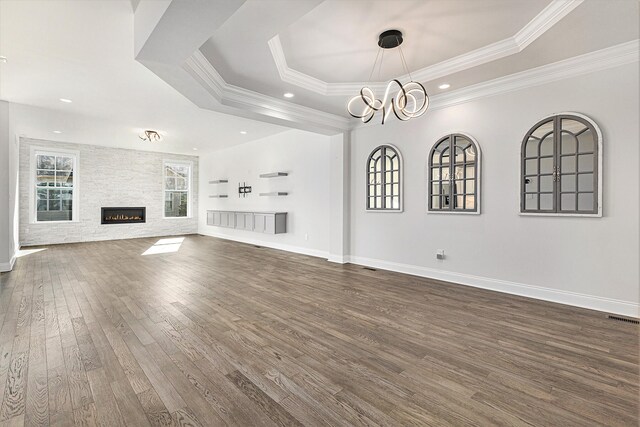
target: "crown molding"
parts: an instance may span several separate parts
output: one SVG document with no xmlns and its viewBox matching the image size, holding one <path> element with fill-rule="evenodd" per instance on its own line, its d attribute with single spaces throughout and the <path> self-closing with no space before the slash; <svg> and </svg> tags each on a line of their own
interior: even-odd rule
<svg viewBox="0 0 640 427">
<path fill-rule="evenodd" d="M 445 108 L 487 97 L 522 89 L 637 62 L 640 60 L 640 38 L 631 41 L 506 76 L 483 82 L 446 93 L 430 96 L 430 110 Z M 184 68 L 193 75 L 219 103 L 233 107 L 247 109 L 277 118 L 299 122 L 311 123 L 319 128 L 335 130 L 339 132 L 364 126 L 375 126 L 374 122 L 365 125 L 358 121 L 284 101 L 236 86 L 227 84 L 202 53 L 198 50 L 186 61 Z"/>
<path fill-rule="evenodd" d="M 522 52 L 529 45 L 580 5 L 585 0 L 554 0 L 513 36 L 416 71 L 412 74 L 414 81 L 426 82 Z M 349 96 L 359 92 L 363 85 L 367 85 L 374 91 L 383 91 L 386 86 L 385 82 L 368 83 L 363 82 L 345 83 L 329 83 L 293 69 L 288 66 L 279 35 L 275 35 L 268 43 L 271 52 L 281 80 L 316 93 L 326 96 Z M 403 75 L 400 80 L 407 80 L 409 75 Z"/>
<path fill-rule="evenodd" d="M 196 50 L 186 61 L 183 68 L 206 88 L 205 89 L 220 103 L 227 106 L 249 110 L 278 119 L 308 124 L 321 129 L 334 131 L 338 133 L 349 129 L 349 119 L 344 117 L 285 101 L 250 90 L 226 83 L 222 77 L 209 62 L 200 50 Z"/>
<path fill-rule="evenodd" d="M 327 95 L 327 83 L 321 80 L 288 67 L 286 59 L 279 36 L 280 35 L 276 35 L 267 42 L 271 52 L 281 80 L 323 95 Z"/>
<path fill-rule="evenodd" d="M 487 81 L 446 93 L 436 95 L 431 97 L 430 109 L 436 109 L 449 107 L 481 98 L 545 84 L 564 79 L 604 70 L 640 61 L 640 39 L 630 41 L 556 62 L 506 76 Z"/>
<path fill-rule="evenodd" d="M 585 0 L 554 0 L 516 34 L 512 38 L 521 52 L 525 48 L 548 30 L 554 25 L 570 13 Z"/>
<path fill-rule="evenodd" d="M 462 88 L 446 93 L 430 96 L 430 103 L 428 111 L 446 108 L 488 97 L 550 83 L 561 80 L 630 64 L 640 62 L 640 39 L 636 39 L 613 46 L 556 62 Z M 373 121 L 366 124 L 358 120 L 352 120 L 352 128 L 356 128 L 380 125 L 380 123 Z"/>
</svg>

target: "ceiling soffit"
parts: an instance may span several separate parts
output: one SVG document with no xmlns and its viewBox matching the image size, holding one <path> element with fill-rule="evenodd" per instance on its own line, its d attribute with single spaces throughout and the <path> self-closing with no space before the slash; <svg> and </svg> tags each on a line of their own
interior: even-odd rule
<svg viewBox="0 0 640 427">
<path fill-rule="evenodd" d="M 250 90 L 227 84 L 201 53 L 199 49 L 207 38 L 243 6 L 246 0 L 237 0 L 221 2 L 198 2 L 141 0 L 135 12 L 134 20 L 136 59 L 198 106 L 203 108 L 279 125 L 331 135 L 349 129 L 349 122 L 347 118 L 273 98 Z"/>
</svg>

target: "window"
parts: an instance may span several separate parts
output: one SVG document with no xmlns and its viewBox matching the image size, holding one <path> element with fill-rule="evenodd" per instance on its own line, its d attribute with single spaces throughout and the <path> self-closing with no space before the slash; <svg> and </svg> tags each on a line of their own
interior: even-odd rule
<svg viewBox="0 0 640 427">
<path fill-rule="evenodd" d="M 34 184 L 34 222 L 71 221 L 77 220 L 77 175 L 77 163 L 78 155 L 74 152 L 51 152 L 34 149 L 32 157 Z"/>
<path fill-rule="evenodd" d="M 461 134 L 450 134 L 437 141 L 429 154 L 428 179 L 428 210 L 435 212 L 456 212 L 479 213 L 480 177 L 480 150 L 478 145 L 472 137 Z"/>
<path fill-rule="evenodd" d="M 573 113 L 553 115 L 538 122 L 526 135 L 522 143 L 521 154 L 521 213 L 586 215 L 601 216 L 601 180 L 600 176 L 602 144 L 601 132 L 595 123 L 587 117 Z"/>
<path fill-rule="evenodd" d="M 191 163 L 169 162 L 164 162 L 164 218 L 185 217 L 190 217 L 190 198 L 191 176 Z"/>
<path fill-rule="evenodd" d="M 396 148 L 390 145 L 384 145 L 377 148 L 372 152 L 367 161 L 367 200 L 366 202 L 367 210 L 378 211 L 402 211 L 401 179 L 401 173 L 402 161 L 399 153 Z"/>
</svg>

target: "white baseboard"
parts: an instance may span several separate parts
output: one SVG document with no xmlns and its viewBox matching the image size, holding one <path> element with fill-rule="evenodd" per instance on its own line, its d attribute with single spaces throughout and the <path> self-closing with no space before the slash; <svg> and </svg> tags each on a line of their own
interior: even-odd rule
<svg viewBox="0 0 640 427">
<path fill-rule="evenodd" d="M 411 265 L 355 256 L 349 256 L 348 262 L 355 264 L 387 270 L 464 285 L 532 298 L 590 309 L 633 317 L 640 318 L 640 304 L 632 302 L 548 288 L 502 280 L 446 271 Z"/>
<path fill-rule="evenodd" d="M 335 263 L 344 264 L 348 263 L 349 261 L 349 257 L 347 256 L 342 256 L 333 254 L 329 254 L 327 261 Z"/>
<path fill-rule="evenodd" d="M 412 265 L 356 256 L 342 256 L 331 254 L 327 252 L 289 245 L 263 241 L 253 238 L 248 238 L 201 231 L 200 234 L 235 241 L 318 257 L 325 258 L 330 262 L 343 264 L 350 263 L 453 283 L 537 299 L 632 317 L 640 318 L 640 304 L 632 302 L 597 296 L 584 294 L 503 280 L 447 271 Z"/>
<path fill-rule="evenodd" d="M 330 254 L 326 251 L 317 250 L 303 247 L 285 244 L 261 240 L 257 238 L 251 238 L 235 236 L 208 231 L 199 230 L 199 234 L 203 235 L 213 237 L 245 243 L 275 249 L 312 256 L 326 259 Z"/>
<path fill-rule="evenodd" d="M 16 260 L 16 257 L 14 253 L 11 258 L 9 262 L 0 263 L 0 273 L 3 272 L 8 272 L 12 270 Z"/>
</svg>

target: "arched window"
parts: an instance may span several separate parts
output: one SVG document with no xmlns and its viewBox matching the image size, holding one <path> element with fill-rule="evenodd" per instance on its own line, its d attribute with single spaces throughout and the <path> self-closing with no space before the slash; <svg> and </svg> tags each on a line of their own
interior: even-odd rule
<svg viewBox="0 0 640 427">
<path fill-rule="evenodd" d="M 521 150 L 521 212 L 536 214 L 566 214 L 596 216 L 601 216 L 601 169 L 602 137 L 598 126 L 588 117 L 574 113 L 564 113 L 548 117 L 538 122 L 524 137 Z"/>
<path fill-rule="evenodd" d="M 472 137 L 458 133 L 445 136 L 436 142 L 429 155 L 428 176 L 428 210 L 435 212 L 454 212 L 479 213 L 480 199 L 480 161 L 481 153 L 478 144 Z"/>
<path fill-rule="evenodd" d="M 402 211 L 401 177 L 402 159 L 397 149 L 390 145 L 383 145 L 376 148 L 370 155 L 367 161 L 367 195 L 366 202 L 367 210 L 378 211 Z"/>
</svg>

